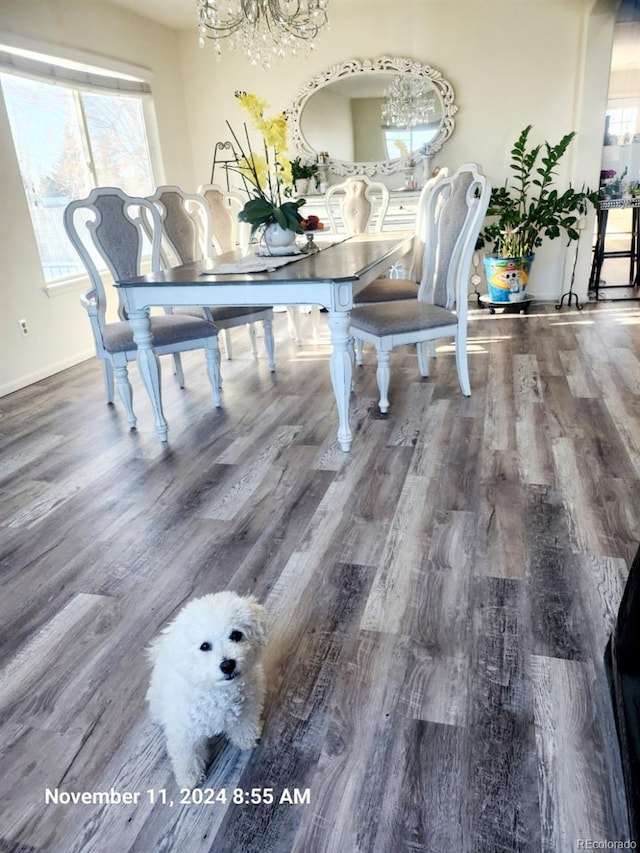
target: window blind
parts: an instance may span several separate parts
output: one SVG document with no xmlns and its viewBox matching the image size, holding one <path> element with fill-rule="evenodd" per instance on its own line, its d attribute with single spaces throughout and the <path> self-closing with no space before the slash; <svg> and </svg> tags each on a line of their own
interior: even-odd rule
<svg viewBox="0 0 640 853">
<path fill-rule="evenodd" d="M 114 94 L 146 96 L 151 94 L 151 87 L 148 81 L 124 74 L 91 66 L 70 60 L 66 60 L 0 45 L 0 72 L 12 73 L 37 79 L 41 81 L 90 91 L 103 90 Z"/>
</svg>

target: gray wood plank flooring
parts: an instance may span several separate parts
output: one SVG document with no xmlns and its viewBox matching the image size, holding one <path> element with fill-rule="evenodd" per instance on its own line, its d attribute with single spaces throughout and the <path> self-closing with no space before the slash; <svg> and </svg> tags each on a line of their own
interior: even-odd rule
<svg viewBox="0 0 640 853">
<path fill-rule="evenodd" d="M 228 853 L 496 853 L 502 851 L 561 853 L 581 849 L 579 843 L 629 840 L 622 776 L 602 658 L 640 532 L 640 310 L 633 303 L 589 305 L 581 313 L 537 305 L 528 316 L 470 312 L 471 399 L 460 396 L 451 345 L 440 346 L 428 379 L 421 379 L 412 347 L 393 352 L 389 416 L 378 414 L 374 354 L 368 349 L 352 395 L 353 450 L 343 455 L 335 440 L 336 420 L 328 369 L 329 335 L 313 338 L 308 316 L 304 347 L 288 338 L 284 314 L 276 314 L 277 373 L 270 376 L 264 358 L 253 361 L 244 329 L 234 334 L 234 360 L 223 362 L 223 408 L 213 411 L 203 359 L 196 353 L 184 358 L 187 387 L 180 391 L 164 361 L 163 392 L 171 439 L 161 446 L 135 366 L 130 369 L 140 429 L 129 433 L 121 406 L 105 406 L 100 364 L 94 359 L 0 400 L 0 853 Z M 271 633 L 265 661 L 268 683 L 263 737 L 255 751 L 243 752 L 216 738 L 206 787 L 227 792 L 226 802 L 181 804 L 159 732 L 147 717 L 144 699 L 149 673 L 144 649 L 161 626 L 190 598 L 223 589 L 255 594 L 267 607 Z M 45 789 L 74 793 L 139 792 L 138 803 L 46 803 Z M 273 789 L 275 803 L 234 802 L 233 790 Z M 296 804 L 279 801 L 284 789 L 309 799 Z"/>
</svg>

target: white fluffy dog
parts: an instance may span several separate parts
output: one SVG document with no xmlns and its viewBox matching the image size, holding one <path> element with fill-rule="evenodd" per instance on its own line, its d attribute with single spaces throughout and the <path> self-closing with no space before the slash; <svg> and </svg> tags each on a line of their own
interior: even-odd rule
<svg viewBox="0 0 640 853">
<path fill-rule="evenodd" d="M 149 649 L 153 670 L 147 695 L 152 719 L 163 727 L 167 749 L 179 788 L 195 788 L 205 777 L 208 758 L 208 739 L 217 734 L 226 734 L 231 742 L 242 749 L 253 748 L 260 735 L 265 683 L 261 657 L 266 641 L 266 621 L 264 608 L 252 597 L 244 598 L 226 590 L 190 601 L 161 633 Z"/>
</svg>

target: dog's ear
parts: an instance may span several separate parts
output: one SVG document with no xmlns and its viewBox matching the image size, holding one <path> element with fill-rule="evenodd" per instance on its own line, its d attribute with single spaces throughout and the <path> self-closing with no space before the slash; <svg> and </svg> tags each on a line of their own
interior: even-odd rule
<svg viewBox="0 0 640 853">
<path fill-rule="evenodd" d="M 249 621 L 246 627 L 247 633 L 251 640 L 262 646 L 266 645 L 267 635 L 267 625 L 266 612 L 263 606 L 259 604 L 255 598 L 252 596 L 246 599 L 247 612 L 249 617 Z"/>
<path fill-rule="evenodd" d="M 163 627 L 160 631 L 150 642 L 145 650 L 150 661 L 153 665 L 157 661 L 167 645 L 167 638 L 172 632 L 174 628 L 175 618 L 173 621 Z"/>
</svg>

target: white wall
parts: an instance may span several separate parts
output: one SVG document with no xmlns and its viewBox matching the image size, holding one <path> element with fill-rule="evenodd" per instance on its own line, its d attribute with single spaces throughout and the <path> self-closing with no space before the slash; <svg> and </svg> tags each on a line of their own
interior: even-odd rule
<svg viewBox="0 0 640 853">
<path fill-rule="evenodd" d="M 182 184 L 188 191 L 209 180 L 215 141 L 228 138 L 225 118 L 238 128 L 246 117 L 234 98 L 234 90 L 254 92 L 269 101 L 274 112 L 288 107 L 301 85 L 332 63 L 388 55 L 408 56 L 439 68 L 454 86 L 458 108 L 455 134 L 433 163 L 452 167 L 470 160 L 478 161 L 496 185 L 505 181 L 511 145 L 524 125 L 534 124 L 534 141 L 555 141 L 574 128 L 580 133 L 558 178 L 597 186 L 601 159 L 615 0 L 589 0 L 403 0 L 333 0 L 328 9 L 332 28 L 320 38 L 316 53 L 307 59 L 288 60 L 265 72 L 224 48 L 221 61 L 216 61 L 212 44 L 199 49 L 195 28 L 177 34 L 103 2 L 60 0 L 0 0 L 0 28 L 89 50 L 153 69 L 157 75 L 153 86 L 167 182 Z M 0 173 L 5 203 L 0 223 L 1 293 L 0 330 L 1 347 L 0 394 L 81 358 L 91 346 L 86 319 L 81 315 L 76 292 L 50 299 L 42 293 L 42 278 L 4 114 L 0 106 Z M 568 285 L 572 260 L 559 240 L 544 246 L 535 264 L 530 287 L 536 294 L 555 299 Z M 589 249 L 586 238 L 581 249 L 578 280 L 586 288 Z M 17 319 L 29 318 L 33 333 L 25 340 L 18 338 Z"/>
</svg>

